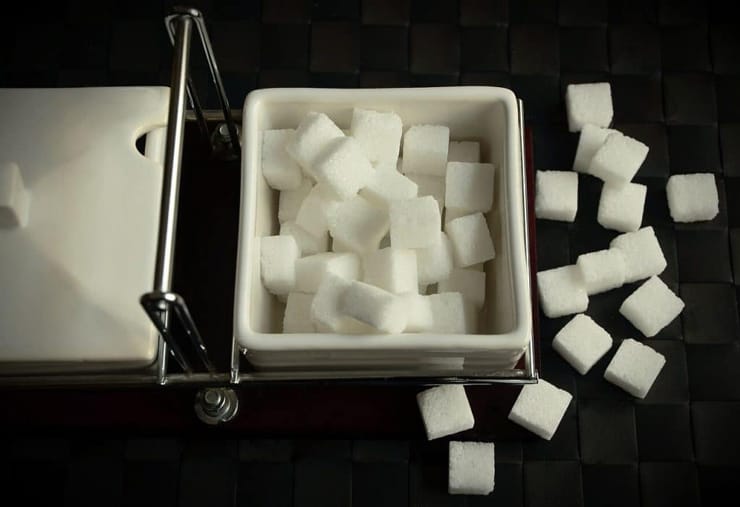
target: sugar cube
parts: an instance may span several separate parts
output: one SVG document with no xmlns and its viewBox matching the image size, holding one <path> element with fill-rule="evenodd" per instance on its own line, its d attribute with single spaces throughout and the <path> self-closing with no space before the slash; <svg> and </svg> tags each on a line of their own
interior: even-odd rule
<svg viewBox="0 0 740 507">
<path fill-rule="evenodd" d="M 338 206 L 333 220 L 330 224 L 330 232 L 335 241 L 339 242 L 351 251 L 361 254 L 365 254 L 373 250 L 377 250 L 382 239 L 389 232 L 389 222 L 387 213 L 370 204 L 366 199 L 359 195 L 343 202 Z"/>
<path fill-rule="evenodd" d="M 601 83 L 571 84 L 567 86 L 565 99 L 568 123 L 570 132 L 578 132 L 587 124 L 592 124 L 599 127 L 609 127 L 613 117 L 613 109 L 610 83 Z"/>
<path fill-rule="evenodd" d="M 605 371 L 604 378 L 613 384 L 623 389 L 633 396 L 642 399 L 646 396 L 666 362 L 665 357 L 650 347 L 632 339 L 625 339 L 620 346 Z"/>
<path fill-rule="evenodd" d="M 632 183 L 618 184 L 605 183 L 602 188 L 597 215 L 597 222 L 605 228 L 623 232 L 629 232 L 639 230 L 642 221 L 647 189 L 645 185 Z"/>
<path fill-rule="evenodd" d="M 14 162 L 0 164 L 0 228 L 13 228 L 26 226 L 28 222 L 30 206 L 30 194 L 24 184 L 20 167 Z"/>
<path fill-rule="evenodd" d="M 428 440 L 432 440 L 471 429 L 474 425 L 474 417 L 466 395 L 464 385 L 441 385 L 423 391 L 417 394 L 417 403 L 422 417 Z"/>
<path fill-rule="evenodd" d="M 372 177 L 365 188 L 360 191 L 360 195 L 365 198 L 372 204 L 385 210 L 387 210 L 391 201 L 407 199 L 416 197 L 418 192 L 418 186 L 415 182 L 393 169 L 384 169 L 376 168 Z"/>
<path fill-rule="evenodd" d="M 573 165 L 573 170 L 582 173 L 589 173 L 590 164 L 594 156 L 598 150 L 604 143 L 608 135 L 618 133 L 616 130 L 603 128 L 590 124 L 585 124 L 581 130 L 579 140 Z"/>
<path fill-rule="evenodd" d="M 407 322 L 406 314 L 402 300 L 391 293 L 378 287 L 360 281 L 352 281 L 340 301 L 339 308 L 342 313 L 383 333 L 394 334 L 400 333 L 405 329 Z"/>
<path fill-rule="evenodd" d="M 485 285 L 486 275 L 484 272 L 466 269 L 453 269 L 448 279 L 439 282 L 438 289 L 441 292 L 460 292 L 466 300 L 474 305 L 478 308 L 482 307 L 485 301 Z"/>
<path fill-rule="evenodd" d="M 462 294 L 458 292 L 445 292 L 437 294 L 428 295 L 433 317 L 433 324 L 431 332 L 437 334 L 475 334 L 477 331 L 477 313 L 474 307 L 471 303 L 466 302 Z"/>
<path fill-rule="evenodd" d="M 340 305 L 346 291 L 350 285 L 350 281 L 331 272 L 327 272 L 322 278 L 312 302 L 310 311 L 311 319 L 317 331 L 323 333 L 360 334 L 365 334 L 373 331 L 369 327 L 343 314 L 340 310 Z"/>
<path fill-rule="evenodd" d="M 409 128 L 403 138 L 403 172 L 425 174 L 435 176 L 444 177 L 447 161 L 449 142 L 449 127 L 437 125 L 416 125 Z"/>
<path fill-rule="evenodd" d="M 480 162 L 480 145 L 478 142 L 470 141 L 450 141 L 448 149 L 448 161 L 467 162 Z"/>
<path fill-rule="evenodd" d="M 495 249 L 486 220 L 482 213 L 478 212 L 473 214 L 461 217 L 451 221 L 446 226 L 446 232 L 452 244 L 456 266 L 465 267 L 480 263 L 495 258 Z"/>
<path fill-rule="evenodd" d="M 453 257 L 452 246 L 448 237 L 444 232 L 440 231 L 436 233 L 436 239 L 431 246 L 424 248 L 416 249 L 417 257 L 418 279 L 420 284 L 425 285 L 436 283 L 449 277 L 454 264 Z"/>
<path fill-rule="evenodd" d="M 407 323 L 404 332 L 408 333 L 412 333 L 429 331 L 433 328 L 434 320 L 432 312 L 431 302 L 427 296 L 413 293 L 407 293 L 399 296 L 407 316 Z"/>
<path fill-rule="evenodd" d="M 653 276 L 645 282 L 624 300 L 618 311 L 647 337 L 653 337 L 679 315 L 685 306 L 683 302 L 658 276 Z"/>
<path fill-rule="evenodd" d="M 590 317 L 584 314 L 578 314 L 569 321 L 556 335 L 552 343 L 553 349 L 559 354 L 575 369 L 582 375 L 586 374 L 593 366 L 599 360 L 611 349 L 612 339 L 608 332 L 600 326 Z"/>
<path fill-rule="evenodd" d="M 601 293 L 616 288 L 621 287 L 624 283 L 626 271 L 625 260 L 620 250 L 613 248 L 588 253 L 578 256 L 576 264 L 578 269 L 586 291 L 589 296 Z"/>
<path fill-rule="evenodd" d="M 301 185 L 303 178 L 303 173 L 300 167 L 288 153 L 286 147 L 288 141 L 292 139 L 295 131 L 292 129 L 281 129 L 277 130 L 267 130 L 263 132 L 262 153 L 262 172 L 269 186 L 278 190 L 294 190 Z"/>
<path fill-rule="evenodd" d="M 313 166 L 313 174 L 317 181 L 341 200 L 345 200 L 357 194 L 359 190 L 366 186 L 373 176 L 375 171 L 370 162 L 363 153 L 358 143 L 351 137 L 343 137 L 331 141 L 327 147 L 315 160 Z"/>
<path fill-rule="evenodd" d="M 453 220 L 473 213 L 473 212 L 467 210 L 450 207 L 446 207 L 444 210 L 444 222 L 446 228 L 446 224 Z"/>
<path fill-rule="evenodd" d="M 389 207 L 391 245 L 395 248 L 425 248 L 433 245 L 438 240 L 438 233 L 441 228 L 441 218 L 438 206 L 434 199 L 429 196 L 392 201 Z"/>
<path fill-rule="evenodd" d="M 549 442 L 556 431 L 572 399 L 572 395 L 568 392 L 555 386 L 541 378 L 534 384 L 526 384 L 521 390 L 509 414 L 508 419 L 534 433 Z"/>
<path fill-rule="evenodd" d="M 577 265 L 570 265 L 538 272 L 537 276 L 540 300 L 540 305 L 544 314 L 551 319 L 571 314 L 584 312 L 587 308 L 589 301 L 585 286 Z"/>
<path fill-rule="evenodd" d="M 487 495 L 493 491 L 495 483 L 495 452 L 493 443 L 475 442 L 467 442 L 449 441 L 448 494 L 479 495 Z"/>
<path fill-rule="evenodd" d="M 291 140 L 285 145 L 288 152 L 301 166 L 306 173 L 313 177 L 313 165 L 316 160 L 334 139 L 345 137 L 345 135 L 325 113 L 310 112 L 302 119 Z"/>
<path fill-rule="evenodd" d="M 305 199 L 309 194 L 313 186 L 310 179 L 304 178 L 298 188 L 291 190 L 281 191 L 279 194 L 279 205 L 278 218 L 280 223 L 295 221 L 300 207 Z"/>
<path fill-rule="evenodd" d="M 418 292 L 418 280 L 416 251 L 409 249 L 385 248 L 367 253 L 363 261 L 365 282 L 379 287 L 395 294 L 414 293 Z"/>
<path fill-rule="evenodd" d="M 448 162 L 445 183 L 445 206 L 464 210 L 485 212 L 491 209 L 493 201 L 494 179 L 494 164 L 486 163 L 458 162 Z"/>
<path fill-rule="evenodd" d="M 314 295 L 294 292 L 288 294 L 283 323 L 283 333 L 314 333 L 315 329 L 311 317 L 311 307 Z"/>
<path fill-rule="evenodd" d="M 313 255 L 301 258 L 295 261 L 295 290 L 299 292 L 310 293 L 316 292 L 321 281 L 326 273 L 332 273 L 345 279 L 352 280 L 360 278 L 361 272 L 361 262 L 359 256 L 353 253 L 338 253 L 328 252 Z"/>
<path fill-rule="evenodd" d="M 610 243 L 610 248 L 616 248 L 622 253 L 625 264 L 625 283 L 630 283 L 662 273 L 667 263 L 652 226 L 648 226 L 633 232 L 622 234 L 614 238 Z"/>
<path fill-rule="evenodd" d="M 417 194 L 419 197 L 428 196 L 432 196 L 437 201 L 441 214 L 444 206 L 445 192 L 445 177 L 431 176 L 420 174 L 409 173 L 405 175 L 412 181 L 417 184 L 418 190 Z"/>
<path fill-rule="evenodd" d="M 328 248 L 329 237 L 327 232 L 323 233 L 321 237 L 314 236 L 298 225 L 294 222 L 284 222 L 280 227 L 280 235 L 290 235 L 295 239 L 302 256 L 312 255 L 317 253 L 326 252 Z"/>
<path fill-rule="evenodd" d="M 649 149 L 646 145 L 635 139 L 620 133 L 614 133 L 607 136 L 606 140 L 593 157 L 590 164 L 589 173 L 609 183 L 620 185 L 632 180 L 647 156 Z"/>
<path fill-rule="evenodd" d="M 300 256 L 300 251 L 296 242 L 292 236 L 270 236 L 260 238 L 260 269 L 262 282 L 267 290 L 274 294 L 288 294 L 294 287 L 296 283 L 296 262 Z"/>
<path fill-rule="evenodd" d="M 299 209 L 295 220 L 298 225 L 316 237 L 322 237 L 329 229 L 329 223 L 332 219 L 341 201 L 336 200 L 328 190 L 324 189 L 322 185 L 315 185 L 304 199 Z"/>
<path fill-rule="evenodd" d="M 577 213 L 578 205 L 578 174 L 570 171 L 537 171 L 536 178 L 535 212 L 537 218 L 573 222 Z"/>
<path fill-rule="evenodd" d="M 711 220 L 719 214 L 719 197 L 714 175 L 707 173 L 699 173 L 696 174 L 672 175 L 668 180 L 666 190 L 669 210 L 672 218 L 675 222 L 693 222 Z"/>
<path fill-rule="evenodd" d="M 402 132 L 402 120 L 395 112 L 384 112 L 355 108 L 353 111 L 350 131 L 361 147 L 366 157 L 373 163 L 382 162 L 395 164 L 399 155 Z"/>
</svg>

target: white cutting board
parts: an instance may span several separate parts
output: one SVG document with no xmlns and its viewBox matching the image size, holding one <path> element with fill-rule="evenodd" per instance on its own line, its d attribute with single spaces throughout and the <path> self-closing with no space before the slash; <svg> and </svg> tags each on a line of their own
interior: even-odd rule
<svg viewBox="0 0 740 507">
<path fill-rule="evenodd" d="M 162 178 L 161 161 L 152 160 L 161 154 L 161 146 L 150 146 L 153 139 L 163 143 L 162 126 L 166 125 L 169 91 L 166 87 L 116 87 L 107 88 L 41 89 L 0 89 L 0 162 L 17 162 L 31 201 L 27 227 L 0 230 L 0 374 L 26 372 L 53 372 L 106 371 L 145 367 L 156 359 L 158 337 L 139 304 L 139 297 L 152 289 Z M 158 128 L 157 135 L 148 135 L 147 153 L 155 152 L 159 155 L 146 158 L 135 149 L 136 138 Z"/>
</svg>

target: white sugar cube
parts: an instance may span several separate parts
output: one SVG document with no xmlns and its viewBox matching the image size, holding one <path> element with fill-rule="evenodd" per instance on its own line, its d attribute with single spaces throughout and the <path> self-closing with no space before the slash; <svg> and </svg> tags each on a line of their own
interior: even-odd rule
<svg viewBox="0 0 740 507">
<path fill-rule="evenodd" d="M 672 219 L 676 222 L 693 222 L 711 220 L 719 214 L 719 197 L 714 175 L 707 173 L 699 173 L 697 174 L 673 175 L 668 180 L 666 188 L 668 206 Z"/>
<path fill-rule="evenodd" d="M 455 219 L 446 224 L 446 232 L 452 244 L 456 266 L 465 267 L 480 263 L 495 258 L 495 249 L 486 220 L 482 213 L 479 212 Z"/>
<path fill-rule="evenodd" d="M 391 293 L 378 287 L 363 282 L 353 281 L 344 293 L 339 308 L 342 313 L 383 333 L 394 334 L 401 333 L 406 327 L 407 319 L 402 300 Z"/>
<path fill-rule="evenodd" d="M 395 164 L 399 155 L 402 132 L 402 120 L 395 112 L 384 112 L 355 108 L 353 111 L 350 131 L 361 147 L 366 157 L 373 163 L 383 162 Z"/>
<path fill-rule="evenodd" d="M 624 283 L 626 271 L 625 260 L 620 250 L 613 248 L 614 249 L 602 250 L 588 253 L 580 255 L 577 259 L 576 265 L 578 269 L 586 291 L 589 296 L 601 293 L 616 288 L 621 287 Z"/>
<path fill-rule="evenodd" d="M 30 204 L 30 194 L 25 187 L 19 166 L 15 162 L 0 164 L 0 228 L 7 228 L 24 227 L 28 223 Z"/>
<path fill-rule="evenodd" d="M 556 335 L 552 343 L 553 349 L 557 352 L 575 369 L 582 375 L 586 374 L 598 360 L 602 358 L 612 347 L 612 339 L 608 332 L 601 327 L 588 316 L 584 314 L 578 314 L 565 325 Z"/>
<path fill-rule="evenodd" d="M 477 331 L 477 311 L 471 303 L 466 302 L 462 294 L 458 292 L 442 292 L 444 293 L 434 294 L 427 296 L 430 302 L 433 318 L 433 324 L 431 332 L 437 334 L 475 334 Z"/>
<path fill-rule="evenodd" d="M 343 314 L 340 310 L 340 305 L 346 291 L 350 285 L 350 281 L 329 271 L 322 278 L 313 299 L 310 311 L 311 319 L 317 331 L 323 333 L 360 334 L 372 332 L 371 328 Z"/>
<path fill-rule="evenodd" d="M 407 316 L 407 323 L 404 332 L 409 333 L 423 332 L 430 331 L 433 327 L 434 321 L 431 304 L 429 297 L 413 293 L 407 293 L 399 296 Z"/>
<path fill-rule="evenodd" d="M 322 185 L 315 185 L 310 191 L 301 204 L 295 220 L 298 225 L 316 237 L 322 237 L 329 229 L 329 224 L 333 217 L 341 201 L 335 199 L 328 190 L 324 189 Z"/>
<path fill-rule="evenodd" d="M 606 183 L 602 187 L 597 216 L 597 222 L 605 228 L 623 232 L 630 232 L 638 230 L 641 226 L 647 190 L 646 186 L 641 184 L 629 183 L 619 185 Z"/>
<path fill-rule="evenodd" d="M 269 186 L 278 190 L 294 190 L 301 185 L 303 178 L 303 173 L 300 167 L 288 153 L 286 149 L 286 145 L 292 138 L 295 131 L 291 129 L 283 129 L 279 130 L 267 130 L 263 132 L 262 153 L 262 172 Z"/>
<path fill-rule="evenodd" d="M 448 490 L 448 494 L 477 495 L 487 495 L 493 491 L 495 483 L 495 452 L 493 443 L 475 442 L 465 442 L 449 441 Z"/>
<path fill-rule="evenodd" d="M 556 431 L 572 399 L 572 395 L 566 391 L 555 386 L 540 378 L 538 383 L 525 385 L 518 396 L 509 414 L 508 419 L 532 432 L 546 440 L 550 440 Z"/>
<path fill-rule="evenodd" d="M 641 399 L 645 398 L 663 367 L 666 361 L 664 356 L 648 346 L 631 339 L 625 339 L 620 346 L 605 371 L 604 378 L 613 384 L 623 389 L 633 396 Z"/>
<path fill-rule="evenodd" d="M 275 295 L 287 294 L 294 289 L 296 282 L 296 262 L 300 256 L 300 251 L 296 242 L 292 236 L 270 236 L 260 238 L 260 270 L 262 282 L 267 290 Z"/>
<path fill-rule="evenodd" d="M 279 195 L 279 205 L 278 218 L 280 223 L 291 221 L 295 221 L 302 203 L 309 194 L 313 186 L 310 179 L 304 178 L 299 187 L 294 190 L 281 191 Z"/>
<path fill-rule="evenodd" d="M 363 260 L 365 282 L 379 287 L 395 294 L 414 293 L 418 292 L 418 280 L 416 251 L 409 249 L 384 248 L 366 254 Z"/>
<path fill-rule="evenodd" d="M 311 317 L 311 307 L 314 295 L 295 292 L 288 293 L 283 323 L 283 333 L 314 333 L 315 329 Z"/>
<path fill-rule="evenodd" d="M 482 307 L 485 301 L 485 284 L 486 276 L 485 272 L 466 269 L 453 269 L 448 279 L 439 282 L 438 287 L 439 292 L 460 292 L 466 300 L 474 305 L 478 308 Z"/>
<path fill-rule="evenodd" d="M 391 245 L 395 248 L 425 248 L 433 245 L 438 239 L 438 234 L 441 229 L 441 217 L 438 205 L 431 196 L 392 201 L 389 207 Z"/>
<path fill-rule="evenodd" d="M 317 181 L 342 201 L 355 195 L 368 184 L 375 172 L 370 162 L 363 153 L 358 143 L 351 137 L 342 137 L 330 142 L 328 146 L 315 160 L 313 167 L 313 174 Z"/>
<path fill-rule="evenodd" d="M 422 417 L 428 440 L 432 440 L 471 429 L 474 425 L 474 417 L 466 395 L 464 385 L 441 385 L 423 391 L 417 394 L 417 403 Z"/>
<path fill-rule="evenodd" d="M 420 284 L 425 285 L 436 283 L 448 278 L 454 265 L 452 246 L 450 240 L 444 232 L 440 231 L 436 233 L 437 239 L 432 245 L 425 248 L 416 249 L 417 257 L 418 279 Z"/>
<path fill-rule="evenodd" d="M 448 161 L 467 162 L 480 162 L 480 145 L 478 142 L 470 141 L 450 141 L 448 149 Z"/>
<path fill-rule="evenodd" d="M 444 177 L 447 161 L 449 142 L 449 127 L 437 125 L 416 125 L 409 128 L 403 138 L 403 173 L 411 173 L 426 174 L 434 176 Z"/>
<path fill-rule="evenodd" d="M 620 132 L 615 130 L 603 128 L 590 124 L 585 124 L 581 130 L 579 140 L 573 165 L 573 170 L 582 173 L 589 173 L 591 161 L 598 150 L 604 143 L 608 135 Z"/>
<path fill-rule="evenodd" d="M 445 207 L 455 208 L 463 210 L 485 212 L 491 209 L 493 201 L 494 179 L 494 164 L 486 163 L 458 162 L 448 162 L 445 183 Z"/>
<path fill-rule="evenodd" d="M 632 180 L 647 156 L 649 149 L 646 145 L 635 139 L 620 133 L 615 133 L 607 136 L 606 140 L 593 157 L 588 172 L 606 182 L 621 185 Z"/>
<path fill-rule="evenodd" d="M 662 273 L 667 263 L 652 226 L 648 226 L 633 232 L 622 234 L 614 238 L 610 243 L 610 248 L 616 248 L 622 253 L 625 264 L 625 283 L 629 283 L 647 278 Z"/>
<path fill-rule="evenodd" d="M 393 169 L 376 168 L 372 177 L 365 188 L 361 190 L 360 195 L 365 198 L 374 205 L 383 209 L 387 210 L 391 201 L 413 198 L 417 196 L 418 192 L 418 187 L 415 182 Z"/>
<path fill-rule="evenodd" d="M 570 171 L 537 171 L 536 178 L 535 211 L 537 218 L 570 222 L 574 221 L 577 213 L 578 205 L 578 174 Z"/>
<path fill-rule="evenodd" d="M 568 123 L 570 132 L 578 132 L 587 124 L 592 124 L 599 127 L 609 127 L 613 117 L 613 109 L 610 83 L 602 83 L 571 84 L 567 86 L 565 99 Z"/>
<path fill-rule="evenodd" d="M 457 218 L 472 214 L 473 212 L 466 210 L 450 207 L 446 207 L 444 211 L 444 219 L 445 227 L 451 221 Z"/>
<path fill-rule="evenodd" d="M 379 244 L 389 230 L 388 213 L 372 205 L 365 199 L 358 195 L 341 203 L 336 209 L 333 221 L 330 225 L 330 232 L 335 241 L 339 242 L 351 251 L 362 255 L 379 248 Z"/>
<path fill-rule="evenodd" d="M 589 301 L 585 286 L 577 265 L 570 265 L 544 271 L 538 272 L 537 276 L 540 300 L 540 306 L 544 314 L 551 319 L 571 314 L 584 312 L 587 308 Z"/>
<path fill-rule="evenodd" d="M 321 281 L 326 273 L 332 273 L 345 279 L 352 280 L 360 278 L 361 272 L 361 261 L 358 255 L 351 253 L 338 253 L 328 252 L 313 255 L 301 258 L 295 261 L 295 290 L 299 292 L 310 293 L 316 292 Z"/>
<path fill-rule="evenodd" d="M 428 196 L 432 196 L 437 201 L 441 214 L 444 206 L 445 194 L 445 177 L 409 173 L 405 175 L 412 181 L 417 184 L 418 190 L 417 194 L 419 197 Z"/>
<path fill-rule="evenodd" d="M 280 228 L 280 235 L 290 235 L 295 239 L 302 256 L 312 255 L 317 253 L 326 252 L 328 249 L 329 238 L 327 232 L 323 233 L 321 237 L 314 236 L 294 222 L 284 222 Z"/>
<path fill-rule="evenodd" d="M 301 166 L 306 173 L 313 177 L 313 165 L 316 160 L 331 143 L 334 139 L 345 137 L 343 131 L 324 113 L 309 112 L 302 120 L 291 139 L 286 146 L 288 152 Z"/>
<path fill-rule="evenodd" d="M 653 276 L 644 283 L 625 299 L 618 311 L 647 337 L 653 337 L 678 316 L 684 308 L 684 302 L 672 292 L 670 288 L 657 276 Z"/>
</svg>

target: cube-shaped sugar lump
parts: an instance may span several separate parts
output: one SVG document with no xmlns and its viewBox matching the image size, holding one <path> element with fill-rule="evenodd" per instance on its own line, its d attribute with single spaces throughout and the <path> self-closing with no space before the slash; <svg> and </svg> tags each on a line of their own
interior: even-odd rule
<svg viewBox="0 0 740 507">
<path fill-rule="evenodd" d="M 268 291 L 277 295 L 286 295 L 294 289 L 296 282 L 296 262 L 300 256 L 300 251 L 296 242 L 292 236 L 270 236 L 260 238 L 260 271 L 263 284 Z"/>
<path fill-rule="evenodd" d="M 448 161 L 465 162 L 480 162 L 480 145 L 478 142 L 470 141 L 450 141 L 448 149 Z"/>
<path fill-rule="evenodd" d="M 430 331 L 433 327 L 434 321 L 431 304 L 429 297 L 413 293 L 407 293 L 399 296 L 407 316 L 407 323 L 404 332 L 409 333 L 414 333 Z"/>
<path fill-rule="evenodd" d="M 609 127 L 613 117 L 613 108 L 610 83 L 601 83 L 571 84 L 567 86 L 565 99 L 568 123 L 570 132 L 578 132 L 587 124 L 592 124 L 599 127 Z"/>
<path fill-rule="evenodd" d="M 625 299 L 618 311 L 647 337 L 653 337 L 678 316 L 684 308 L 684 303 L 659 277 L 653 276 L 644 283 Z"/>
<path fill-rule="evenodd" d="M 452 244 L 456 267 L 465 267 L 480 263 L 495 258 L 495 249 L 487 223 L 482 213 L 478 212 L 473 214 L 464 216 L 451 221 L 446 224 L 446 232 Z"/>
<path fill-rule="evenodd" d="M 287 144 L 292 138 L 295 131 L 292 129 L 281 129 L 279 130 L 267 130 L 263 132 L 262 153 L 262 173 L 269 186 L 278 190 L 294 190 L 301 185 L 303 178 L 303 173 L 300 167 L 288 153 L 286 149 Z"/>
<path fill-rule="evenodd" d="M 358 195 L 341 203 L 337 208 L 333 219 L 329 226 L 332 237 L 351 251 L 363 255 L 379 248 L 379 244 L 389 230 L 388 213 L 374 206 L 361 196 Z"/>
<path fill-rule="evenodd" d="M 521 390 L 509 414 L 508 419 L 546 440 L 550 441 L 557 429 L 572 399 L 572 395 L 568 392 L 555 386 L 540 378 L 537 384 L 526 384 Z"/>
<path fill-rule="evenodd" d="M 329 223 L 333 218 L 337 209 L 341 202 L 334 197 L 330 192 L 321 185 L 315 185 L 304 199 L 300 206 L 295 220 L 298 225 L 316 237 L 320 237 L 329 230 Z"/>
<path fill-rule="evenodd" d="M 417 256 L 415 250 L 407 249 L 386 248 L 374 251 L 365 255 L 363 260 L 364 272 L 364 282 L 379 287 L 395 294 L 412 293 L 417 293 L 418 289 Z"/>
<path fill-rule="evenodd" d="M 346 316 L 350 317 L 373 328 L 382 333 L 394 334 L 401 333 L 406 327 L 407 319 L 402 300 L 393 294 L 378 287 L 363 282 L 353 281 L 344 293 L 339 306 L 340 312 Z"/>
<path fill-rule="evenodd" d="M 30 206 L 30 194 L 24 184 L 20 168 L 15 162 L 0 164 L 0 228 L 9 228 L 24 227 L 28 222 Z"/>
<path fill-rule="evenodd" d="M 326 273 L 332 273 L 348 280 L 354 280 L 360 278 L 361 274 L 361 262 L 360 257 L 356 254 L 347 252 L 341 253 L 328 252 L 313 255 L 301 258 L 295 261 L 295 290 L 299 292 L 310 293 L 315 293 L 321 281 Z"/>
<path fill-rule="evenodd" d="M 430 196 L 392 201 L 389 207 L 391 245 L 395 248 L 425 248 L 433 245 L 438 239 L 438 234 L 441 229 L 441 217 L 439 208 L 435 200 Z"/>
<path fill-rule="evenodd" d="M 313 301 L 314 295 L 295 292 L 288 293 L 283 323 L 283 333 L 314 333 L 315 329 L 311 317 L 311 306 Z"/>
<path fill-rule="evenodd" d="M 620 346 L 605 371 L 604 378 L 608 381 L 636 397 L 642 399 L 647 395 L 663 367 L 666 361 L 664 356 L 650 347 L 632 339 L 625 339 Z"/>
<path fill-rule="evenodd" d="M 601 293 L 616 288 L 620 287 L 624 284 L 626 269 L 624 258 L 620 250 L 613 248 L 614 249 L 601 250 L 580 255 L 577 259 L 576 265 L 579 271 L 587 293 L 589 296 Z"/>
<path fill-rule="evenodd" d="M 477 333 L 477 312 L 474 306 L 465 300 L 462 294 L 458 292 L 442 292 L 444 293 L 434 294 L 427 296 L 430 302 L 433 318 L 433 325 L 430 332 L 434 334 L 473 334 Z"/>
<path fill-rule="evenodd" d="M 353 111 L 350 130 L 352 135 L 357 141 L 366 157 L 373 163 L 383 162 L 395 164 L 399 155 L 402 133 L 402 120 L 395 112 L 384 112 L 355 108 Z"/>
<path fill-rule="evenodd" d="M 602 187 L 597 215 L 597 222 L 605 228 L 623 232 L 631 232 L 637 230 L 641 227 L 647 190 L 645 185 L 632 183 L 620 184 L 605 183 Z"/>
<path fill-rule="evenodd" d="M 279 201 L 278 218 L 280 223 L 282 223 L 296 220 L 299 210 L 303 202 L 310 192 L 313 187 L 311 180 L 305 177 L 298 188 L 291 190 L 281 191 L 279 195 Z"/>
<path fill-rule="evenodd" d="M 416 249 L 417 257 L 418 279 L 420 285 L 427 285 L 439 282 L 448 278 L 454 265 L 452 246 L 448 237 L 444 232 L 439 231 L 435 234 L 437 238 L 429 247 Z"/>
<path fill-rule="evenodd" d="M 570 222 L 574 221 L 577 213 L 578 205 L 578 174 L 570 171 L 537 171 L 536 178 L 535 211 L 537 218 Z"/>
<path fill-rule="evenodd" d="M 635 139 L 620 133 L 615 133 L 607 136 L 606 140 L 593 157 L 588 172 L 608 183 L 623 184 L 632 180 L 647 156 L 649 149 L 646 145 Z"/>
<path fill-rule="evenodd" d="M 409 173 L 405 175 L 412 181 L 417 184 L 418 189 L 417 194 L 420 197 L 427 196 L 431 196 L 437 201 L 441 214 L 444 206 L 445 194 L 445 176 L 431 176 L 420 174 Z"/>
<path fill-rule="evenodd" d="M 548 318 L 554 318 L 586 311 L 589 301 L 585 286 L 577 265 L 570 265 L 539 272 L 537 276 L 541 309 Z"/>
<path fill-rule="evenodd" d="M 611 349 L 613 341 L 610 334 L 585 314 L 578 314 L 571 319 L 556 335 L 552 343 L 553 349 L 559 354 L 576 370 L 582 375 L 586 374 L 593 366 L 599 360 Z"/>
<path fill-rule="evenodd" d="M 425 174 L 435 176 L 444 177 L 447 161 L 449 142 L 449 128 L 441 125 L 416 125 L 409 128 L 403 138 L 403 170 L 405 174 L 412 173 Z"/>
<path fill-rule="evenodd" d="M 325 113 L 310 112 L 302 119 L 291 140 L 287 143 L 286 148 L 288 152 L 300 165 L 307 174 L 313 177 L 313 165 L 316 160 L 331 143 L 334 139 L 345 137 L 344 133 Z"/>
<path fill-rule="evenodd" d="M 449 441 L 448 494 L 477 495 L 487 495 L 493 491 L 495 483 L 495 452 L 493 443 L 477 442 L 465 442 Z"/>
<path fill-rule="evenodd" d="M 581 130 L 579 140 L 573 165 L 573 170 L 582 173 L 589 173 L 591 161 L 598 150 L 604 143 L 608 135 L 618 133 L 616 130 L 603 128 L 590 124 L 585 124 Z"/>
<path fill-rule="evenodd" d="M 358 334 L 364 334 L 373 331 L 369 327 L 343 314 L 340 309 L 340 305 L 351 282 L 343 277 L 327 271 L 322 278 L 313 299 L 310 311 L 311 319 L 317 331 L 323 333 Z"/>
<path fill-rule="evenodd" d="M 423 391 L 417 394 L 417 403 L 422 417 L 428 440 L 432 440 L 464 431 L 474 427 L 474 417 L 466 395 L 464 385 L 441 385 Z"/>
<path fill-rule="evenodd" d="M 329 238 L 327 232 L 323 233 L 321 237 L 316 237 L 298 225 L 294 222 L 284 222 L 280 228 L 280 235 L 289 235 L 294 238 L 301 252 L 301 256 L 305 256 L 328 251 Z"/>
<path fill-rule="evenodd" d="M 491 209 L 493 201 L 494 179 L 494 164 L 486 163 L 460 162 L 448 162 L 445 183 L 445 207 L 457 208 L 462 210 L 487 212 Z"/>
<path fill-rule="evenodd" d="M 372 204 L 385 210 L 387 210 L 391 201 L 407 199 L 417 197 L 418 193 L 418 185 L 413 181 L 394 169 L 376 168 L 371 178 L 366 187 L 361 190 L 360 195 L 368 200 Z"/>
<path fill-rule="evenodd" d="M 484 272 L 467 269 L 453 269 L 448 279 L 439 282 L 438 287 L 439 292 L 458 292 L 462 294 L 465 299 L 476 307 L 481 308 L 485 301 L 485 285 L 486 275 Z"/>
<path fill-rule="evenodd" d="M 313 165 L 313 174 L 317 181 L 334 194 L 339 200 L 344 200 L 354 196 L 369 183 L 375 172 L 370 162 L 363 153 L 358 143 L 351 137 L 342 137 L 330 142 L 327 148 L 316 159 Z"/>
<path fill-rule="evenodd" d="M 648 226 L 633 232 L 622 234 L 614 238 L 610 243 L 610 248 L 616 248 L 622 253 L 625 264 L 625 283 L 629 283 L 644 279 L 662 273 L 667 263 L 654 231 L 652 227 Z"/>
<path fill-rule="evenodd" d="M 666 188 L 668 206 L 672 219 L 676 222 L 693 222 L 710 220 L 716 217 L 719 212 L 719 197 L 714 175 L 706 173 L 674 175 L 669 178 Z"/>
</svg>

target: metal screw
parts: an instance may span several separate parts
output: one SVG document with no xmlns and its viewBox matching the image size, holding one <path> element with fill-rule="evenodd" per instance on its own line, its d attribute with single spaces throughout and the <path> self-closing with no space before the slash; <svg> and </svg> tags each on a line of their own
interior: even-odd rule
<svg viewBox="0 0 740 507">
<path fill-rule="evenodd" d="M 233 389 L 225 388 L 209 388 L 201 390 L 197 393 L 195 403 L 195 410 L 196 414 L 203 422 L 213 425 L 232 420 L 238 414 L 239 408 L 239 400 L 237 394 Z"/>
</svg>

